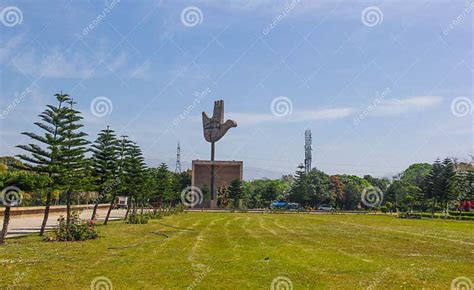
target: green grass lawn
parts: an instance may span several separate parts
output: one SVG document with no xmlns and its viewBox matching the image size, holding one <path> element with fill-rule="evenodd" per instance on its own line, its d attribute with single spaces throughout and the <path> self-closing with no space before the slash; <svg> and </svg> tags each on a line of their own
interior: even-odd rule
<svg viewBox="0 0 474 290">
<path fill-rule="evenodd" d="M 46 288 L 89 289 L 94 278 L 103 276 L 109 278 L 115 289 L 170 289 L 191 287 L 199 289 L 224 288 L 270 289 L 273 280 L 280 276 L 288 278 L 294 289 L 332 288 L 359 289 L 370 287 L 377 289 L 399 288 L 449 289 L 452 280 L 460 276 L 468 277 L 474 281 L 474 223 L 465 221 L 419 220 L 404 220 L 386 216 L 349 215 L 228 213 L 203 213 L 198 212 L 172 216 L 159 220 L 151 220 L 148 225 L 129 225 L 118 222 L 100 228 L 100 239 L 84 242 L 48 243 L 35 236 L 10 239 L 7 246 L 0 247 L 0 288 Z"/>
</svg>

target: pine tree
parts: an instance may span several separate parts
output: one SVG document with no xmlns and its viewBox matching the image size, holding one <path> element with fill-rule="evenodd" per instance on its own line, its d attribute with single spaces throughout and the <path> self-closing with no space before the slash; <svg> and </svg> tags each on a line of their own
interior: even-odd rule
<svg viewBox="0 0 474 290">
<path fill-rule="evenodd" d="M 49 214 L 52 192 L 60 186 L 60 178 L 64 172 L 64 167 L 62 163 L 62 152 L 60 149 L 64 141 L 63 137 L 60 133 L 61 128 L 63 128 L 68 121 L 67 119 L 68 109 L 65 103 L 69 100 L 69 95 L 61 93 L 55 95 L 57 102 L 57 106 L 47 105 L 47 109 L 39 115 L 41 121 L 33 123 L 43 131 L 41 135 L 31 132 L 23 132 L 22 134 L 29 137 L 38 143 L 42 144 L 42 146 L 34 143 L 16 146 L 26 151 L 30 154 L 28 155 L 21 154 L 17 156 L 25 163 L 26 169 L 48 175 L 52 180 L 51 186 L 47 191 L 44 215 L 40 231 L 40 235 L 44 234 L 45 229 Z"/>
<path fill-rule="evenodd" d="M 452 160 L 448 158 L 445 158 L 442 163 L 443 169 L 441 177 L 442 177 L 442 189 L 440 198 L 443 202 L 445 211 L 447 212 L 448 208 L 448 204 L 450 200 L 454 199 L 455 179 L 456 172 L 455 170 L 455 166 Z"/>
<path fill-rule="evenodd" d="M 157 187 L 159 195 L 162 200 L 164 200 L 169 203 L 173 202 L 175 198 L 174 193 L 175 193 L 173 180 L 172 173 L 170 172 L 166 163 L 161 163 L 159 167 L 157 168 L 156 173 Z"/>
<path fill-rule="evenodd" d="M 126 167 L 127 167 L 125 163 L 127 162 L 130 142 L 127 136 L 120 136 L 123 138 L 119 141 L 117 141 L 117 150 L 116 154 L 117 162 L 117 168 L 116 172 L 117 180 L 116 186 L 112 193 L 111 201 L 109 207 L 104 223 L 106 225 L 109 219 L 117 193 L 124 194 L 126 193 L 127 187 L 126 177 L 127 175 Z"/>
<path fill-rule="evenodd" d="M 139 196 L 141 189 L 145 167 L 144 159 L 140 147 L 136 143 L 130 142 L 126 149 L 127 150 L 126 155 L 124 166 L 127 173 L 126 188 L 129 194 L 129 204 L 126 215 L 127 218 L 131 207 L 133 206 L 133 212 L 136 212 L 136 208 L 138 201 Z"/>
<path fill-rule="evenodd" d="M 60 128 L 59 133 L 62 138 L 62 143 L 60 147 L 61 154 L 60 159 L 64 168 L 64 173 L 61 177 L 61 182 L 66 194 L 67 216 L 66 220 L 68 225 L 69 225 L 71 214 L 71 196 L 73 192 L 77 192 L 87 187 L 87 181 L 86 177 L 87 164 L 85 156 L 86 146 L 89 142 L 84 138 L 88 135 L 80 130 L 83 126 L 80 122 L 83 118 L 80 114 L 80 112 L 74 109 L 75 102 L 71 98 L 66 102 L 69 105 L 66 116 L 66 121 Z"/>
<path fill-rule="evenodd" d="M 432 200 L 431 212 L 433 216 L 436 208 L 436 202 L 441 198 L 442 194 L 443 187 L 442 182 L 443 166 L 440 160 L 436 159 L 430 172 L 428 175 L 428 180 L 426 188 L 426 192 L 427 198 Z"/>
<path fill-rule="evenodd" d="M 94 206 L 91 219 L 94 220 L 96 216 L 97 207 L 102 200 L 104 200 L 106 195 L 110 192 L 112 192 L 112 202 L 114 201 L 117 184 L 119 180 L 118 173 L 119 149 L 119 145 L 114 132 L 108 125 L 107 128 L 102 130 L 98 135 L 97 139 L 91 147 L 92 155 L 93 172 L 95 187 L 99 193 Z"/>
</svg>

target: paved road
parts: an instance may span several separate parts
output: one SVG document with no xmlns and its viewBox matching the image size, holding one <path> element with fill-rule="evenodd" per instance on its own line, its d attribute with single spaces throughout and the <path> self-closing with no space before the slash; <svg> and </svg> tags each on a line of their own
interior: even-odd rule
<svg viewBox="0 0 474 290">
<path fill-rule="evenodd" d="M 15 216 L 11 217 L 8 232 L 7 237 L 19 236 L 34 233 L 39 233 L 43 217 L 42 213 L 39 215 L 31 215 Z M 50 213 L 47 225 L 47 229 L 52 230 L 57 224 L 57 220 L 60 215 L 65 215 L 65 213 Z M 121 219 L 125 216 L 126 210 L 122 209 L 118 210 L 113 210 L 111 213 L 110 220 L 114 220 Z M 108 209 L 98 209 L 98 220 L 104 220 Z M 81 218 L 90 219 L 93 210 L 84 210 L 81 214 Z M 0 219 L 2 223 L 3 223 L 3 219 Z"/>
</svg>

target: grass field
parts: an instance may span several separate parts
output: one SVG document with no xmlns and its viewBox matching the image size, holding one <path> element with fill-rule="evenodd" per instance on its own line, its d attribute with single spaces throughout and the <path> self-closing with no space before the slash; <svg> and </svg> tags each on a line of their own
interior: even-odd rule
<svg viewBox="0 0 474 290">
<path fill-rule="evenodd" d="M 359 289 L 369 288 L 382 289 L 402 288 L 449 289 L 452 280 L 463 275 L 474 281 L 474 226 L 473 222 L 429 220 L 405 220 L 385 216 L 304 214 L 212 213 L 197 212 L 167 217 L 161 220 L 151 220 L 148 225 L 128 225 L 118 222 L 100 228 L 101 238 L 86 242 L 48 243 L 35 236 L 10 239 L 7 246 L 0 247 L 1 266 L 0 275 L 0 288 L 44 288 L 89 289 L 92 281 L 108 283 L 104 277 L 110 279 L 114 289 L 191 288 L 202 289 L 227 288 L 270 289 L 272 282 L 277 276 L 284 283 L 291 283 L 294 289 L 332 288 Z"/>
</svg>

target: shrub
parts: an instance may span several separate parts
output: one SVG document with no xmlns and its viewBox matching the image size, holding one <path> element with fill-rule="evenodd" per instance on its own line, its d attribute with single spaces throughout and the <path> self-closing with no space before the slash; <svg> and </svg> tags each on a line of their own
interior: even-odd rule
<svg viewBox="0 0 474 290">
<path fill-rule="evenodd" d="M 387 213 L 388 211 L 388 210 L 387 206 L 380 206 L 380 211 L 383 213 Z"/>
<path fill-rule="evenodd" d="M 456 216 L 463 216 L 474 217 L 474 212 L 465 212 L 453 211 L 449 211 L 449 215 Z"/>
<path fill-rule="evenodd" d="M 147 213 L 143 213 L 131 212 L 128 216 L 126 222 L 128 224 L 147 224 L 149 219 L 149 214 Z"/>
<path fill-rule="evenodd" d="M 61 216 L 58 220 L 58 228 L 54 231 L 53 235 L 46 237 L 46 241 L 80 241 L 94 239 L 98 237 L 98 233 L 95 227 L 95 222 L 92 220 L 81 220 L 78 212 L 74 210 L 71 214 L 70 222 L 68 226 L 65 216 Z"/>
<path fill-rule="evenodd" d="M 162 212 L 155 208 L 152 212 L 149 212 L 149 218 L 152 219 L 161 219 L 162 217 Z"/>
<path fill-rule="evenodd" d="M 422 218 L 422 214 L 416 213 L 411 213 L 405 212 L 407 213 L 401 213 L 399 214 L 399 218 L 412 219 L 420 219 Z"/>
</svg>

